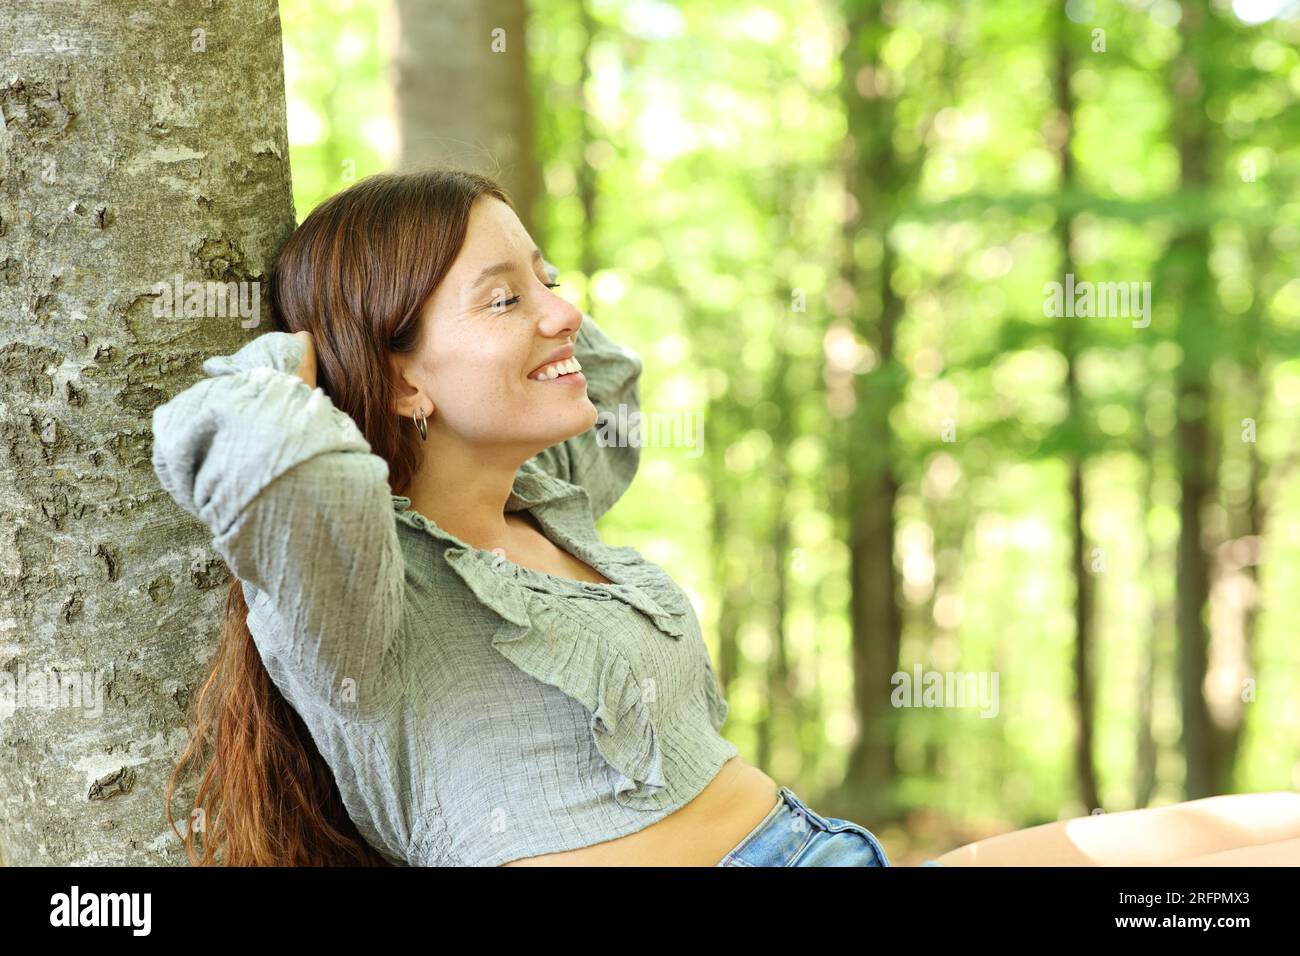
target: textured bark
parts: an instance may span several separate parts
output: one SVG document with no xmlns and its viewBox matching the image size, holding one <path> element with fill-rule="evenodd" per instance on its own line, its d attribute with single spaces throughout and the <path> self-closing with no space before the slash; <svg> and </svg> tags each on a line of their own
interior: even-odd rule
<svg viewBox="0 0 1300 956">
<path fill-rule="evenodd" d="M 445 165 L 492 175 L 505 186 L 523 224 L 535 238 L 533 209 L 539 190 L 538 167 L 534 159 L 534 140 L 526 54 L 526 8 L 523 0 L 395 0 L 399 24 L 397 48 L 394 52 L 396 103 L 401 144 L 399 164 L 405 170 Z"/>
<path fill-rule="evenodd" d="M 240 317 L 155 317 L 155 282 L 258 281 L 294 224 L 287 148 L 280 26 L 275 0 L 231 0 L 215 5 L 164 5 L 146 0 L 8 1 L 0 15 L 0 34 L 13 41 L 0 52 L 0 574 L 0 673 L 86 672 L 102 680 L 102 710 L 29 706 L 0 712 L 0 842 L 11 865 L 166 865 L 186 859 L 165 820 L 162 792 L 186 739 L 186 711 L 215 646 L 228 571 L 209 548 L 210 535 L 167 497 L 151 468 L 152 409 L 198 378 L 203 357 L 233 350 L 270 327 L 264 307 L 259 327 L 242 328 Z"/>
</svg>

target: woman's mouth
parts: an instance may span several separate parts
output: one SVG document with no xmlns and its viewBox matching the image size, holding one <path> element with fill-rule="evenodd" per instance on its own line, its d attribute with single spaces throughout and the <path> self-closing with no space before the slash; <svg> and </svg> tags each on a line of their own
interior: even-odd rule
<svg viewBox="0 0 1300 956">
<path fill-rule="evenodd" d="M 576 358 L 569 358 L 544 367 L 534 372 L 529 375 L 530 380 L 541 383 L 585 383 L 586 379 Z"/>
</svg>

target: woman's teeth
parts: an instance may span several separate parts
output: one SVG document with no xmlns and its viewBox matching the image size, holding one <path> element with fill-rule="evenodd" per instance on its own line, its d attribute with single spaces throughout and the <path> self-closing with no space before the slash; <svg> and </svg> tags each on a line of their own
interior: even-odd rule
<svg viewBox="0 0 1300 956">
<path fill-rule="evenodd" d="M 550 381 L 562 375 L 580 371 L 581 367 L 576 358 L 572 358 L 547 366 L 532 374 L 530 378 L 539 381 Z"/>
</svg>

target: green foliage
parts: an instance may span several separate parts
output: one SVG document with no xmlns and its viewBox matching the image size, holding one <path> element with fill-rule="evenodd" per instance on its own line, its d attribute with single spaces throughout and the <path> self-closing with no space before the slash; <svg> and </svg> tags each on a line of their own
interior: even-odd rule
<svg viewBox="0 0 1300 956">
<path fill-rule="evenodd" d="M 371 174 L 384 170 L 395 158 L 395 131 L 387 103 L 390 95 L 383 72 L 384 54 L 380 25 L 388 5 L 378 0 L 280 0 L 285 59 L 287 110 L 295 207 L 299 223 L 322 199 Z"/>
<path fill-rule="evenodd" d="M 854 733 L 848 500 L 861 470 L 888 466 L 897 478 L 895 561 L 903 629 L 899 668 L 1001 672 L 999 717 L 938 708 L 898 710 L 892 807 L 933 807 L 959 819 L 1000 819 L 1017 826 L 1082 813 L 1072 756 L 1075 638 L 1068 461 L 1083 461 L 1086 508 L 1082 520 L 1095 595 L 1096 766 L 1105 808 L 1180 799 L 1184 771 L 1173 606 L 1177 595 L 1178 455 L 1179 380 L 1191 376 L 1206 385 L 1212 495 L 1203 514 L 1213 585 L 1204 615 L 1212 640 L 1206 692 L 1213 713 L 1245 725 L 1233 783 L 1240 790 L 1293 789 L 1300 781 L 1295 642 L 1289 624 L 1300 611 L 1300 484 L 1296 480 L 1300 328 L 1300 62 L 1297 20 L 1243 24 L 1222 4 L 1206 4 L 1209 28 L 1187 43 L 1174 1 L 1073 3 L 1064 38 L 1071 55 L 1073 185 L 1061 188 L 1058 151 L 1066 130 L 1053 98 L 1055 5 L 1030 2 L 761 3 L 536 0 L 530 4 L 530 60 L 545 197 L 536 237 L 560 270 L 566 292 L 647 360 L 642 399 L 648 412 L 705 413 L 705 454 L 650 446 L 641 478 L 602 529 L 665 565 L 696 602 L 733 710 L 727 733 L 768 773 L 814 795 L 842 779 Z M 380 3 L 283 3 L 298 215 L 344 184 L 341 161 L 353 158 L 357 178 L 382 167 L 385 94 L 376 35 Z M 1046 316 L 1044 285 L 1063 281 L 1059 222 L 1072 222 L 1071 261 L 1078 281 L 1152 283 L 1150 326 L 1128 318 Z M 885 267 L 901 310 L 889 360 L 883 356 L 880 284 Z M 1205 168 L 1198 178 L 1186 169 L 1186 129 L 1199 119 L 1210 137 L 1192 144 Z M 1145 781 L 1137 753 L 1144 732 L 1156 743 L 1154 775 Z M 844 44 L 866 65 L 841 76 Z M 1069 367 L 1079 383 L 1073 412 L 1065 391 Z M 1256 680 L 1256 699 L 1240 703 L 1243 679 Z M 1243 442 L 1243 419 L 1255 421 L 1258 442 Z"/>
</svg>

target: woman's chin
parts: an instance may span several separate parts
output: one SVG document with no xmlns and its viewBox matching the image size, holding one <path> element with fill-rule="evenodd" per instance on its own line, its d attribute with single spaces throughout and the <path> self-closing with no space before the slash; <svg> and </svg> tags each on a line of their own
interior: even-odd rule
<svg viewBox="0 0 1300 956">
<path fill-rule="evenodd" d="M 585 406 L 587 414 L 575 415 L 575 431 L 568 437 L 574 437 L 583 433 L 591 428 L 596 424 L 599 417 L 599 413 L 595 406 L 590 400 L 584 396 L 581 404 Z"/>
<path fill-rule="evenodd" d="M 595 406 L 587 398 L 580 401 L 575 399 L 573 403 L 575 408 L 547 416 L 547 421 L 552 427 L 547 428 L 546 447 L 556 445 L 585 433 L 598 423 L 599 413 Z"/>
</svg>

